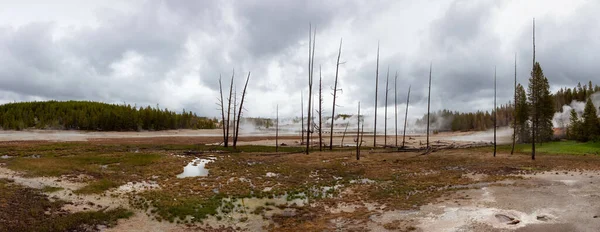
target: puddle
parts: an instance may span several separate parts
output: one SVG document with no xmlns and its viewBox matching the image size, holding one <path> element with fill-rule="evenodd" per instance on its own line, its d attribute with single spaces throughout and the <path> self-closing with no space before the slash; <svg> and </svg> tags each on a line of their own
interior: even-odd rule
<svg viewBox="0 0 600 232">
<path fill-rule="evenodd" d="M 286 193 L 282 195 L 271 195 L 263 198 L 253 197 L 237 198 L 231 197 L 223 198 L 220 206 L 217 210 L 217 214 L 208 218 L 204 222 L 214 227 L 225 226 L 234 226 L 248 229 L 251 231 L 263 231 L 262 227 L 270 224 L 270 219 L 276 215 L 283 217 L 294 217 L 299 213 L 297 208 L 306 206 L 311 204 L 309 198 L 316 197 L 334 197 L 334 192 L 339 190 L 343 185 L 313 187 L 306 192 L 302 192 Z M 263 191 L 267 192 L 272 190 L 272 187 L 266 187 Z"/>
<path fill-rule="evenodd" d="M 238 208 L 249 210 L 255 210 L 256 208 L 268 206 L 297 206 L 301 207 L 307 204 L 308 200 L 303 192 L 298 194 L 286 194 L 274 197 L 268 198 L 258 198 L 254 197 L 248 198 L 239 198 L 235 199 L 229 198 L 224 198 L 223 200 L 226 205 L 230 202 Z M 219 211 L 223 211 L 222 207 Z"/>
<path fill-rule="evenodd" d="M 184 167 L 184 172 L 176 176 L 178 178 L 195 177 L 200 176 L 205 177 L 203 176 L 208 176 L 208 169 L 204 168 L 206 164 L 212 162 L 217 158 L 214 157 L 210 157 L 206 158 L 197 158 L 193 160 Z"/>
</svg>

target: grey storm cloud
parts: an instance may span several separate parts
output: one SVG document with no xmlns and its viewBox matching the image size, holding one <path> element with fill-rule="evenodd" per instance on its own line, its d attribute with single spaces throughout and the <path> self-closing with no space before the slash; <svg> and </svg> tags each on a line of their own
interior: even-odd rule
<svg viewBox="0 0 600 232">
<path fill-rule="evenodd" d="M 567 7 L 560 1 L 533 1 L 522 4 L 514 1 L 437 0 L 430 2 L 396 1 L 221 1 L 150 1 L 128 1 L 129 7 L 89 6 L 92 23 L 80 23 L 77 14 L 71 18 L 37 20 L 34 15 L 24 22 L 0 21 L 0 102 L 43 100 L 87 100 L 167 107 L 174 110 L 191 109 L 200 115 L 217 116 L 218 76 L 227 87 L 233 68 L 236 74 L 235 87 L 240 91 L 247 73 L 252 72 L 245 115 L 267 117 L 274 115 L 275 105 L 280 105 L 281 115 L 298 116 L 300 107 L 300 92 L 307 93 L 308 23 L 317 27 L 315 78 L 322 65 L 325 113 L 329 110 L 338 48 L 340 37 L 344 40 L 341 59 L 339 108 L 336 112 L 353 113 L 359 100 L 367 115 L 384 107 L 386 71 L 390 67 L 390 95 L 388 106 L 393 106 L 394 74 L 398 71 L 398 102 L 404 104 L 408 87 L 412 85 L 411 102 L 411 118 L 420 117 L 426 108 L 429 65 L 433 64 L 432 110 L 447 109 L 465 111 L 489 110 L 492 106 L 494 66 L 497 70 L 499 103 L 511 101 L 515 54 L 517 54 L 517 73 L 519 82 L 526 85 L 531 65 L 531 18 L 536 17 L 537 57 L 553 87 L 569 87 L 595 79 L 600 46 L 593 43 L 600 33 L 594 19 L 600 4 L 587 1 L 576 1 Z M 378 104 L 374 107 L 376 54 L 378 40 L 381 45 Z M 15 8 L 13 14 L 27 15 L 27 6 Z"/>
</svg>

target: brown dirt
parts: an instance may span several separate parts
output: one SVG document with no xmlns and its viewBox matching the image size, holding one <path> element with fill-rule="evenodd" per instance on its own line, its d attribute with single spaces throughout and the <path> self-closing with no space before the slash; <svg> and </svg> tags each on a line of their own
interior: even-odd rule
<svg viewBox="0 0 600 232">
<path fill-rule="evenodd" d="M 265 196 L 340 185 L 331 197 L 311 198 L 308 204 L 301 206 L 283 206 L 279 212 L 273 205 L 270 213 L 258 211 L 256 217 L 242 213 L 230 215 L 233 219 L 217 220 L 211 216 L 202 224 L 181 225 L 153 220 L 153 215 L 147 217 L 145 210 L 137 210 L 137 215 L 130 219 L 120 221 L 114 231 L 124 230 L 185 231 L 190 230 L 225 231 L 229 230 L 314 231 L 343 229 L 349 231 L 453 231 L 457 230 L 478 231 L 539 231 L 554 225 L 558 228 L 575 228 L 579 231 L 596 231 L 600 219 L 593 220 L 592 214 L 600 214 L 600 208 L 588 207 L 596 201 L 600 177 L 595 174 L 600 168 L 600 156 L 540 155 L 536 161 L 531 161 L 528 155 L 500 153 L 494 158 L 488 148 L 443 150 L 424 155 L 415 152 L 393 153 L 391 149 L 381 149 L 362 152 L 361 160 L 356 160 L 352 150 L 336 150 L 332 152 L 314 152 L 309 155 L 299 154 L 280 154 L 257 152 L 202 154 L 217 157 L 216 162 L 208 163 L 209 177 L 176 179 L 172 164 L 182 165 L 189 160 L 182 158 L 175 163 L 164 164 L 169 173 L 153 179 L 154 172 L 136 172 L 136 176 L 122 175 L 136 180 L 155 180 L 161 189 L 154 191 L 138 191 L 121 194 L 95 195 L 65 199 L 82 203 L 107 204 L 97 199 L 108 199 L 117 205 L 129 207 L 128 197 L 134 195 L 150 198 L 157 193 L 182 201 L 186 199 L 205 199 L 215 195 L 215 188 L 220 194 L 242 197 L 252 194 Z M 172 157 L 185 151 L 160 147 L 175 144 L 202 144 L 220 142 L 220 137 L 201 137 L 175 136 L 171 137 L 98 138 L 85 142 L 74 142 L 75 152 L 117 153 L 131 151 L 117 148 L 153 144 L 152 152 Z M 26 186 L 36 188 L 47 186 L 63 187 L 62 192 L 48 193 L 49 196 L 65 197 L 83 184 L 62 178 L 26 177 L 19 173 L 0 167 L 4 177 Z M 7 141 L 0 144 L 5 149 L 27 152 L 52 143 L 48 141 Z M 493 219 L 495 213 L 508 213 L 520 219 L 522 223 L 512 226 L 502 224 Z M 240 137 L 240 142 L 273 141 L 271 136 Z M 548 221 L 529 220 L 542 213 L 552 219 Z M 102 144 L 112 145 L 109 151 L 93 149 L 103 149 Z M 299 140 L 298 136 L 287 136 L 290 141 Z M 53 150 L 44 152 L 70 152 Z"/>
</svg>

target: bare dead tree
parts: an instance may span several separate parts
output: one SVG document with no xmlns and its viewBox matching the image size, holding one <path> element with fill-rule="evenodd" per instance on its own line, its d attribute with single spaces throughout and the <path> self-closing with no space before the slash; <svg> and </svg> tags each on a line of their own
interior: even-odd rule
<svg viewBox="0 0 600 232">
<path fill-rule="evenodd" d="M 349 121 L 347 124 L 346 122 L 346 126 L 344 132 L 342 136 L 341 142 L 341 146 L 339 147 L 343 147 L 343 142 L 349 125 Z"/>
<path fill-rule="evenodd" d="M 361 123 L 361 137 L 360 135 L 361 139 L 360 137 L 359 149 L 360 151 L 360 146 L 361 148 L 363 141 L 364 143 L 364 117 L 363 119 L 363 123 Z"/>
<path fill-rule="evenodd" d="M 233 94 L 233 123 L 232 132 L 235 137 L 236 133 L 236 128 L 237 122 L 236 117 L 237 103 L 236 88 L 234 83 Z M 234 148 L 235 146 L 235 139 L 234 141 Z"/>
<path fill-rule="evenodd" d="M 310 22 L 309 25 L 309 33 L 308 56 L 309 59 L 308 62 L 308 67 L 309 79 L 310 79 L 311 59 L 312 38 L 312 26 Z M 301 92 L 301 108 L 302 114 L 301 112 L 302 128 L 302 133 L 300 145 L 301 144 L 304 142 L 304 120 L 303 113 L 304 109 L 303 104 L 303 92 Z"/>
<path fill-rule="evenodd" d="M 276 105 L 276 126 L 275 124 L 276 128 L 276 152 L 278 152 L 279 143 L 278 142 L 278 138 L 279 124 L 278 109 L 278 105 Z"/>
<path fill-rule="evenodd" d="M 494 113 L 494 152 L 493 156 L 495 157 L 496 156 L 497 144 L 496 136 L 497 126 L 497 117 L 496 98 L 496 68 L 495 66 L 494 75 Z"/>
<path fill-rule="evenodd" d="M 309 52 L 309 83 L 308 86 L 309 87 L 308 92 L 309 96 L 308 97 L 307 123 L 306 150 L 306 154 L 309 154 L 310 142 L 310 137 L 312 130 L 311 116 L 312 110 L 311 111 L 312 91 L 313 76 L 314 62 L 315 42 L 316 36 L 316 27 L 314 30 L 312 41 L 312 52 Z M 311 26 L 309 24 L 309 29 L 310 30 Z M 311 32 L 309 31 L 309 35 L 310 37 Z M 309 46 L 309 51 L 310 51 L 311 48 Z"/>
<path fill-rule="evenodd" d="M 387 105 L 388 101 L 389 83 L 389 64 L 388 67 L 386 78 L 386 84 L 385 97 L 384 122 L 384 147 L 388 146 L 387 145 L 387 123 L 388 119 L 387 114 L 388 109 Z"/>
<path fill-rule="evenodd" d="M 312 112 L 312 116 L 311 125 L 312 123 L 311 129 L 311 133 L 314 133 L 317 129 L 317 123 L 315 122 L 316 120 L 315 118 L 318 113 L 315 107 L 315 100 L 316 98 L 313 93 L 312 108 L 311 107 Z M 313 139 L 314 140 L 314 136 L 311 136 Z"/>
<path fill-rule="evenodd" d="M 234 69 L 232 75 L 231 79 L 229 95 L 228 102 L 227 119 L 227 123 L 226 138 L 224 143 L 224 147 L 228 147 L 229 134 L 230 126 L 230 116 L 231 104 L 233 89 L 234 78 L 235 74 L 235 70 Z"/>
<path fill-rule="evenodd" d="M 358 106 L 357 121 L 357 130 L 356 147 L 356 157 L 358 161 L 360 158 L 360 146 L 359 144 L 361 143 L 360 132 L 360 102 L 358 102 Z"/>
<path fill-rule="evenodd" d="M 395 147 L 398 147 L 398 118 L 397 99 L 397 84 L 398 72 L 397 70 L 395 74 L 394 87 L 394 95 L 395 113 Z"/>
<path fill-rule="evenodd" d="M 430 120 L 430 105 L 431 87 L 431 77 L 432 67 L 432 63 L 430 63 L 429 81 L 428 99 L 428 103 L 427 120 L 427 141 L 426 143 L 427 147 L 427 151 L 430 147 L 429 146 L 429 138 Z"/>
<path fill-rule="evenodd" d="M 246 91 L 248 83 L 250 76 L 251 73 L 249 72 L 246 80 L 242 94 L 242 95 L 238 112 L 238 116 L 237 120 L 238 122 L 236 126 L 236 133 L 233 142 L 234 149 L 236 147 L 237 139 L 238 141 L 239 131 L 239 124 L 241 117 L 243 108 L 244 98 L 245 100 Z"/>
<path fill-rule="evenodd" d="M 375 101 L 374 110 L 375 108 L 374 117 L 374 132 L 373 147 L 376 147 L 377 125 L 377 108 L 378 90 L 378 78 L 379 60 L 379 53 L 380 45 L 378 41 L 377 54 L 377 59 L 376 74 L 375 93 Z"/>
<path fill-rule="evenodd" d="M 219 82 L 220 94 L 219 104 L 221 108 L 222 123 L 223 137 L 223 142 L 225 145 L 227 141 L 226 126 L 225 116 L 223 98 L 222 83 L 222 79 L 220 74 Z"/>
<path fill-rule="evenodd" d="M 405 145 L 405 140 L 407 124 L 407 116 L 409 107 L 409 103 L 410 95 L 411 86 L 409 84 L 408 94 L 407 98 L 405 114 L 404 125 L 404 130 L 403 134 L 402 147 L 406 146 Z"/>
<path fill-rule="evenodd" d="M 323 144 L 322 135 L 322 131 L 323 133 L 322 126 L 322 105 L 323 101 L 322 92 L 322 77 L 321 66 L 319 66 L 319 108 L 318 112 L 319 120 L 319 124 L 318 128 L 319 128 L 318 132 L 319 140 L 319 151 L 322 151 L 322 142 Z"/>
<path fill-rule="evenodd" d="M 303 103 L 303 91 L 301 91 L 301 144 L 304 140 L 304 118 L 303 114 L 304 110 L 303 105 L 304 101 Z"/>
<path fill-rule="evenodd" d="M 332 109 L 331 126 L 330 137 L 329 150 L 333 150 L 333 132 L 335 116 L 335 112 L 337 92 L 339 91 L 337 87 L 339 70 L 340 61 L 342 44 L 342 39 L 341 37 L 340 42 L 340 43 L 336 65 L 336 72 L 334 85 L 333 90 L 333 100 Z"/>
<path fill-rule="evenodd" d="M 511 152 L 511 156 L 514 152 L 514 151 L 516 140 L 517 126 L 516 117 L 516 112 L 517 104 L 516 106 L 517 98 L 516 94 L 517 82 L 517 64 L 516 62 L 517 56 L 516 52 L 515 55 L 515 60 L 514 64 L 515 68 L 514 73 L 514 99 L 513 118 L 513 138 Z"/>
<path fill-rule="evenodd" d="M 536 140 L 537 120 L 537 110 L 533 108 L 532 114 L 533 112 L 532 119 L 532 160 L 535 160 L 535 146 Z M 533 63 L 532 70 L 536 69 L 535 68 L 535 18 L 533 18 Z M 533 82 L 532 85 L 533 86 L 532 95 L 532 100 L 534 107 L 536 104 L 536 86 L 537 86 L 535 82 L 536 78 L 532 77 Z"/>
</svg>

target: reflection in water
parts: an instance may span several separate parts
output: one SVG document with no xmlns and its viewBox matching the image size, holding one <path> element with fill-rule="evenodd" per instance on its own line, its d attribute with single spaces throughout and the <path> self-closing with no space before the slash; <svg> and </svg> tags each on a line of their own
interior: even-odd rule
<svg viewBox="0 0 600 232">
<path fill-rule="evenodd" d="M 197 158 L 193 160 L 184 167 L 184 172 L 178 175 L 177 174 L 177 178 L 193 177 L 200 176 L 208 176 L 208 169 L 205 168 L 205 165 L 210 162 L 213 162 L 215 158 L 214 157 L 211 157 L 207 158 Z"/>
</svg>

